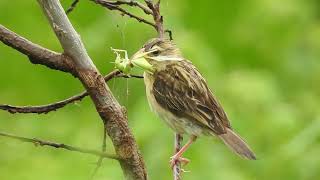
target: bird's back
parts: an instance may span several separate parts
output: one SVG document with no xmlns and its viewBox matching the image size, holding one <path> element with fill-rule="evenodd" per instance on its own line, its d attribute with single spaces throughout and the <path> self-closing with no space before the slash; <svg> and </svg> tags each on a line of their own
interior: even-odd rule
<svg viewBox="0 0 320 180">
<path fill-rule="evenodd" d="M 189 125 L 196 126 L 204 129 L 206 133 L 222 134 L 226 132 L 225 127 L 231 128 L 227 116 L 218 102 L 214 97 L 212 93 L 208 87 L 206 82 L 202 76 L 197 70 L 191 62 L 184 60 L 186 61 L 171 61 L 173 62 L 166 61 L 166 67 L 151 74 L 147 74 L 145 80 L 149 102 L 153 110 L 163 117 L 162 113 L 156 112 L 162 109 L 166 112 L 170 112 L 176 119 L 186 119 Z M 181 127 L 186 129 L 189 127 Z"/>
</svg>

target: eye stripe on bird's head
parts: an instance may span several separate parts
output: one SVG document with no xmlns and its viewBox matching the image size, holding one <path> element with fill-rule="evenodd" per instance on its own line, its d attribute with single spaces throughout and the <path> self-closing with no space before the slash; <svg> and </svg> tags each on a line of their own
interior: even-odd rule
<svg viewBox="0 0 320 180">
<path fill-rule="evenodd" d="M 152 59 L 160 61 L 169 60 L 177 60 L 177 58 L 180 59 L 182 58 L 180 51 L 173 42 L 167 39 L 154 38 L 148 41 L 147 42 L 143 47 L 146 53 L 147 52 L 151 52 L 149 53 L 148 54 L 149 58 Z"/>
</svg>

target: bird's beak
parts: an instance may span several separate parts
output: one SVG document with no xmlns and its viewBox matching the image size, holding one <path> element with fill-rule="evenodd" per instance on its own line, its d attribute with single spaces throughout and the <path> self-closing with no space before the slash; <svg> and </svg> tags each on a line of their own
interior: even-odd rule
<svg viewBox="0 0 320 180">
<path fill-rule="evenodd" d="M 135 66 L 139 67 L 146 71 L 150 73 L 153 73 L 154 71 L 154 67 L 147 61 L 145 57 L 150 53 L 154 51 L 145 52 L 145 48 L 143 48 L 141 49 L 133 55 L 131 59 L 130 59 L 132 64 Z"/>
</svg>

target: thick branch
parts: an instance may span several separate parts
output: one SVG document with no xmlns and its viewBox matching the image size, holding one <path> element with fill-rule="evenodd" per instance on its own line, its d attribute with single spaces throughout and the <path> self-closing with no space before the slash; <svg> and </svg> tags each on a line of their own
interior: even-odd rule
<svg viewBox="0 0 320 180">
<path fill-rule="evenodd" d="M 64 100 L 53 103 L 47 105 L 35 106 L 15 106 L 4 104 L 0 104 L 0 109 L 3 110 L 7 111 L 12 114 L 17 113 L 29 113 L 46 114 L 50 112 L 55 111 L 66 106 L 67 105 L 77 101 L 81 101 L 84 97 L 88 96 L 88 95 L 87 91 L 85 91 L 81 93 L 73 96 Z M 116 70 L 115 70 L 110 73 L 104 77 L 104 78 L 106 82 L 116 77 L 120 77 L 129 78 L 133 77 L 136 78 L 144 78 L 141 76 L 133 75 L 129 76 L 121 73 L 120 71 Z"/>
<path fill-rule="evenodd" d="M 57 148 L 65 149 L 66 150 L 73 151 L 81 153 L 89 154 L 106 158 L 118 160 L 120 160 L 122 159 L 114 155 L 103 152 L 98 151 L 90 149 L 81 148 L 68 145 L 60 143 L 53 142 L 42 140 L 35 138 L 30 138 L 14 135 L 2 132 L 0 132 L 0 136 L 6 137 L 18 140 L 25 142 L 30 142 L 36 144 L 34 145 L 47 146 Z"/>
<path fill-rule="evenodd" d="M 107 131 L 114 145 L 117 155 L 124 160 L 120 161 L 120 164 L 123 170 L 126 179 L 147 179 L 147 176 L 145 166 L 136 144 L 135 140 L 128 126 L 127 118 L 123 110 L 124 110 L 116 100 L 104 81 L 103 77 L 99 72 L 88 55 L 79 36 L 72 26 L 58 0 L 38 0 L 38 1 L 47 17 L 66 54 L 71 57 L 74 63 L 77 75 L 88 92 L 98 111 L 100 116 L 106 125 Z"/>
<path fill-rule="evenodd" d="M 26 39 L 13 32 L 1 25 L 0 26 L 0 41 L 9 46 L 28 56 L 30 60 L 33 64 L 41 64 L 46 66 L 52 69 L 58 70 L 66 72 L 71 72 L 72 67 L 70 59 L 62 54 L 58 53 L 42 47 L 38 45 L 33 43 Z"/>
</svg>

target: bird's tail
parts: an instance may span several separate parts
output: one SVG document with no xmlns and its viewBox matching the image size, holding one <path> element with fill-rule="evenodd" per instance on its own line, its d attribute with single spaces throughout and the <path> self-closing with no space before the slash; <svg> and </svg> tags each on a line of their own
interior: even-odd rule
<svg viewBox="0 0 320 180">
<path fill-rule="evenodd" d="M 246 159 L 251 160 L 256 160 L 255 154 L 252 151 L 249 146 L 245 143 L 243 139 L 230 129 L 228 128 L 226 128 L 227 132 L 224 134 L 219 135 L 219 136 L 226 145 L 234 152 L 240 156 Z"/>
</svg>

